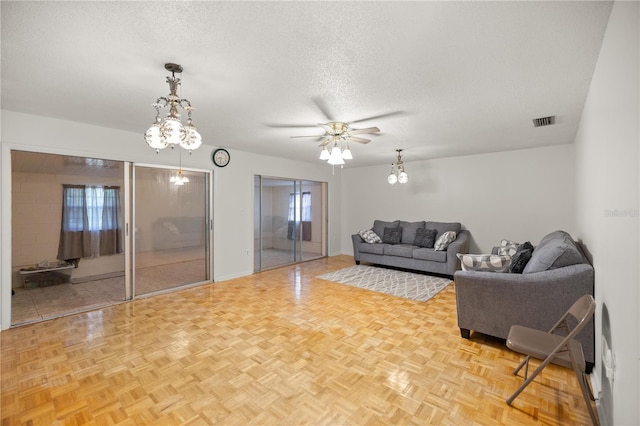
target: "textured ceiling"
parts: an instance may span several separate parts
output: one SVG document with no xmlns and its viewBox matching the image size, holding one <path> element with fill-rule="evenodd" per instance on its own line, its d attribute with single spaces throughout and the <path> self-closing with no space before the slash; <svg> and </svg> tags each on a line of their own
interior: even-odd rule
<svg viewBox="0 0 640 426">
<path fill-rule="evenodd" d="M 575 135 L 611 7 L 609 2 L 95 2 L 1 2 L 2 108 L 131 131 L 142 134 L 153 120 L 155 98 L 169 94 L 164 63 L 175 62 L 184 66 L 182 93 L 196 108 L 193 119 L 207 145 L 315 162 L 319 153 L 315 139 L 293 139 L 289 136 L 322 134 L 319 127 L 293 127 L 336 120 L 349 121 L 391 113 L 399 113 L 353 124 L 355 128 L 377 126 L 382 130 L 368 145 L 352 145 L 352 167 L 392 162 L 397 148 L 403 148 L 406 161 L 572 143 Z M 532 118 L 556 114 L 556 125 L 534 129 Z"/>
</svg>

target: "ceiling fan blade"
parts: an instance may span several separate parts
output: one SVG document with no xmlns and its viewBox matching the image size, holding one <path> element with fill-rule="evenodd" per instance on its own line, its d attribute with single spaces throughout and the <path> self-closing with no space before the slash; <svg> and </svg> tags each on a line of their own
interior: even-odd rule
<svg viewBox="0 0 640 426">
<path fill-rule="evenodd" d="M 317 124 L 297 124 L 277 123 L 267 123 L 263 124 L 267 127 L 274 128 L 310 128 L 317 127 Z"/>
<path fill-rule="evenodd" d="M 376 133 L 380 131 L 381 130 L 377 127 L 369 127 L 371 128 L 356 129 L 352 129 L 347 132 L 350 135 L 365 134 L 372 133 Z"/>
<path fill-rule="evenodd" d="M 324 101 L 319 97 L 318 97 L 311 98 L 315 104 L 322 113 L 327 119 L 329 121 L 335 121 L 328 107 Z"/>
<path fill-rule="evenodd" d="M 321 144 L 318 145 L 318 147 L 323 147 L 327 145 L 331 142 L 332 138 L 333 137 L 328 137 L 324 139 Z"/>
<path fill-rule="evenodd" d="M 369 143 L 371 140 L 363 138 L 351 136 L 350 136 L 346 138 L 347 141 L 360 143 L 365 144 Z"/>
<path fill-rule="evenodd" d="M 317 135 L 293 136 L 289 136 L 292 138 L 318 138 L 318 139 L 323 137 L 326 135 L 322 134 L 324 135 Z"/>
<path fill-rule="evenodd" d="M 391 112 L 374 116 L 363 118 L 356 120 L 350 121 L 349 124 L 355 123 L 372 120 L 391 117 L 396 116 L 408 114 L 404 111 L 393 111 L 395 112 Z"/>
</svg>

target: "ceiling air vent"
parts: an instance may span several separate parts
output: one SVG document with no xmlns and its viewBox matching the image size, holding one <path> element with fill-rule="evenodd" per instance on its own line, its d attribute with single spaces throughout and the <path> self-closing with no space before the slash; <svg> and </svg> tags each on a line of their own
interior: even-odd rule
<svg viewBox="0 0 640 426">
<path fill-rule="evenodd" d="M 555 116 L 548 116 L 546 117 L 536 118 L 532 120 L 533 122 L 534 127 L 538 127 L 547 126 L 555 124 Z"/>
</svg>

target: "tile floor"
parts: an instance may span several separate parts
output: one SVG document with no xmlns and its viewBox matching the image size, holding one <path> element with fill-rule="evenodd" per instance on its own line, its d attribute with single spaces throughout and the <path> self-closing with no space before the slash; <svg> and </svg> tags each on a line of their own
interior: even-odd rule
<svg viewBox="0 0 640 426">
<path fill-rule="evenodd" d="M 118 277 L 75 284 L 65 283 L 45 287 L 31 288 L 16 288 L 15 293 L 12 297 L 12 325 L 19 325 L 56 317 L 103 307 L 125 301 L 124 276 Z"/>
<path fill-rule="evenodd" d="M 12 326 L 21 325 L 104 307 L 125 301 L 125 275 L 118 277 L 74 284 L 67 283 L 35 288 L 15 288 L 15 293 L 12 297 Z M 135 282 L 137 295 L 142 295 L 199 282 L 206 281 L 206 263 L 205 258 L 191 260 L 187 260 L 166 264 L 150 261 L 141 262 L 144 267 L 136 268 L 136 275 Z"/>
<path fill-rule="evenodd" d="M 125 301 L 125 276 L 74 284 L 65 283 L 43 287 L 29 288 L 16 288 L 12 301 L 12 326 L 22 325 L 108 306 Z M 206 281 L 206 259 L 202 255 L 204 248 L 185 249 L 138 253 L 135 281 L 135 295 L 143 295 Z M 282 251 L 269 251 L 266 255 L 269 259 L 271 265 L 285 264 L 289 262 L 289 253 Z M 305 259 L 319 256 L 312 253 L 303 253 Z"/>
</svg>

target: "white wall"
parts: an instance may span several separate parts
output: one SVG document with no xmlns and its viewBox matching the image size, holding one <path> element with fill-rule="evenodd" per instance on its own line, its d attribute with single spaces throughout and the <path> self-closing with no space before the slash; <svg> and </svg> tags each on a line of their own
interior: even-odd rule
<svg viewBox="0 0 640 426">
<path fill-rule="evenodd" d="M 599 411 L 604 424 L 628 425 L 640 423 L 639 402 L 640 366 L 640 331 L 638 309 L 640 295 L 638 289 L 640 274 L 638 269 L 639 207 L 639 102 L 639 52 L 640 4 L 636 2 L 616 2 L 613 7 L 576 138 L 577 233 L 592 255 L 595 271 L 595 296 L 599 306 L 595 315 L 596 335 L 606 338 L 615 355 L 616 369 L 614 380 L 610 381 L 605 375 L 601 360 L 601 339 L 596 337 L 596 367 L 592 378 L 601 392 Z"/>
<path fill-rule="evenodd" d="M 573 234 L 575 230 L 575 191 L 574 154 L 572 145 L 560 146 L 412 162 L 410 150 L 404 156 L 409 183 L 389 185 L 386 180 L 390 169 L 388 165 L 344 170 L 342 253 L 352 254 L 350 235 L 361 229 L 371 227 L 375 219 L 412 221 L 423 220 L 459 222 L 470 231 L 472 238 L 470 252 L 487 253 L 504 238 L 520 242 L 530 240 L 535 246 L 546 233 L 561 229 Z"/>
<path fill-rule="evenodd" d="M 309 163 L 304 163 L 230 150 L 231 162 L 226 168 L 215 168 L 209 159 L 214 147 L 204 146 L 190 155 L 182 156 L 182 167 L 204 170 L 214 170 L 214 280 L 217 281 L 253 273 L 253 176 L 257 174 L 271 176 L 329 182 L 329 255 L 340 254 L 340 235 L 341 227 L 340 204 L 341 195 L 340 184 L 341 176 L 338 171 L 334 177 L 331 172 L 331 167 L 312 158 Z M 0 235 L 1 239 L 0 260 L 0 328 L 5 329 L 10 326 L 11 280 L 11 167 L 10 150 L 15 149 L 107 159 L 176 167 L 178 163 L 178 152 L 165 150 L 157 154 L 144 143 L 142 135 L 144 126 L 139 133 L 130 132 L 2 110 L 2 118 L 0 161 L 1 165 L 0 180 L 1 197 L 0 212 Z M 216 135 L 203 135 L 211 141 Z"/>
</svg>

